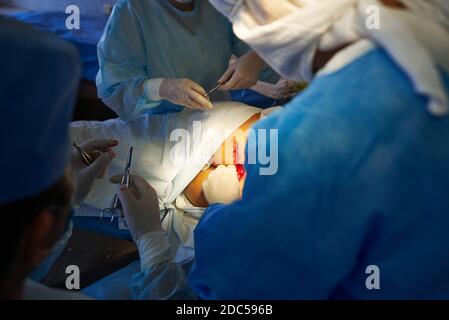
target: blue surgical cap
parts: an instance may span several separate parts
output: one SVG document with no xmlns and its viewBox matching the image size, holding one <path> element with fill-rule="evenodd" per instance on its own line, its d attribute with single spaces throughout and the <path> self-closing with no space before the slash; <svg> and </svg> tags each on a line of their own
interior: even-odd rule
<svg viewBox="0 0 449 320">
<path fill-rule="evenodd" d="M 41 192 L 53 185 L 63 176 L 69 161 L 70 148 L 68 126 L 71 119 L 80 75 L 80 64 L 77 52 L 71 45 L 48 34 L 40 32 L 29 26 L 4 18 L 0 18 L 0 165 L 1 174 L 0 203 L 7 203 L 23 199 Z"/>
</svg>

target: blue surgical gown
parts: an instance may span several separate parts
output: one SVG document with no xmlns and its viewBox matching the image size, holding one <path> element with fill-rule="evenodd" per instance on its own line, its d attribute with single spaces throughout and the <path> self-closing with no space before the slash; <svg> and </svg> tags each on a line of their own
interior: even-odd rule
<svg viewBox="0 0 449 320">
<path fill-rule="evenodd" d="M 205 0 L 195 2 L 195 9 L 191 12 L 183 12 L 170 5 L 167 0 L 142 1 L 138 0 L 121 0 L 115 6 L 104 33 L 98 45 L 98 53 L 100 68 L 96 81 L 100 98 L 123 119 L 129 120 L 144 112 L 156 114 L 179 111 L 184 108 L 165 101 L 151 101 L 143 94 L 142 85 L 145 80 L 156 78 L 188 78 L 198 83 L 206 90 L 211 89 L 226 70 L 232 54 L 240 56 L 248 51 L 248 47 L 235 37 L 230 23 Z M 228 95 L 217 90 L 212 100 L 229 100 Z"/>
<path fill-rule="evenodd" d="M 435 119 L 426 110 L 427 98 L 416 94 L 407 77 L 382 50 L 376 48 L 335 73 L 317 77 L 308 90 L 280 111 L 257 124 L 256 129 L 277 129 L 279 145 L 278 173 L 269 177 L 258 173 L 263 164 L 246 165 L 248 174 L 242 200 L 229 206 L 215 205 L 206 211 L 195 232 L 195 262 L 188 281 L 200 298 L 211 299 L 391 299 L 449 299 L 449 117 Z M 368 266 L 377 266 L 380 289 L 369 289 L 371 271 Z M 449 91 L 449 76 L 441 74 Z"/>
</svg>

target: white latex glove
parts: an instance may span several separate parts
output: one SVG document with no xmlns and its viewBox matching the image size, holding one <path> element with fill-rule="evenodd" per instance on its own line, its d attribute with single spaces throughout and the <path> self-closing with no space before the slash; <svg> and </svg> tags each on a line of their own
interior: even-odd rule
<svg viewBox="0 0 449 320">
<path fill-rule="evenodd" d="M 131 175 L 129 187 L 123 185 L 119 186 L 118 195 L 122 205 L 122 209 L 128 226 L 129 227 L 133 238 L 136 242 L 144 235 L 153 232 L 158 232 L 163 230 L 160 218 L 158 199 L 156 192 L 144 178 L 135 175 Z M 115 176 L 109 180 L 113 183 L 121 182 L 121 176 Z"/>
<path fill-rule="evenodd" d="M 81 144 L 81 148 L 91 156 L 95 161 L 88 166 L 83 162 L 78 150 L 74 149 L 72 156 L 72 167 L 76 176 L 77 188 L 75 196 L 75 204 L 81 204 L 90 191 L 95 180 L 95 179 L 104 177 L 108 167 L 116 155 L 111 149 L 119 144 L 118 140 L 104 139 L 93 139 Z"/>
<path fill-rule="evenodd" d="M 213 204 L 217 203 L 228 204 L 240 199 L 240 183 L 238 179 L 236 168 L 234 165 L 225 166 L 220 164 L 213 172 L 209 174 L 208 178 L 204 181 L 202 186 L 204 195 L 206 199 L 209 204 Z"/>
<path fill-rule="evenodd" d="M 283 99 L 291 98 L 297 95 L 299 91 L 299 86 L 297 82 L 283 78 L 281 78 L 276 84 L 272 84 L 264 82 L 259 82 L 253 87 L 251 89 L 264 95 L 278 100 Z"/>
<path fill-rule="evenodd" d="M 155 79 L 147 80 L 144 84 L 144 92 L 150 100 L 159 100 L 163 99 L 178 105 L 193 109 L 208 110 L 212 109 L 213 106 L 206 96 L 206 91 L 200 85 L 189 79 L 174 79 L 167 78 L 163 79 Z"/>
<path fill-rule="evenodd" d="M 246 89 L 250 88 L 256 84 L 258 80 L 261 71 L 266 65 L 264 61 L 254 52 L 250 52 L 232 62 L 227 70 L 223 75 L 218 81 L 218 83 L 224 83 L 219 89 L 223 91 L 242 89 Z"/>
</svg>

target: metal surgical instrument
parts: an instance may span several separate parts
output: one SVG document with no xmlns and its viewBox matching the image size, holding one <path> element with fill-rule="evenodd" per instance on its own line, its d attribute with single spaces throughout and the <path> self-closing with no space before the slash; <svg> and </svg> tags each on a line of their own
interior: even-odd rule
<svg viewBox="0 0 449 320">
<path fill-rule="evenodd" d="M 134 148 L 130 146 L 130 148 L 124 171 L 121 182 L 121 185 L 126 185 L 124 186 L 129 187 L 131 171 L 131 167 L 133 155 Z M 100 218 L 103 218 L 104 213 L 110 213 L 111 215 L 111 220 L 110 222 L 111 224 L 114 220 L 116 212 L 119 216 L 121 212 L 118 212 L 121 207 L 121 203 L 117 193 L 113 199 L 111 208 L 106 208 L 103 210 L 101 212 Z M 125 223 L 126 225 L 126 220 Z"/>
<path fill-rule="evenodd" d="M 220 87 L 224 85 L 225 82 L 219 82 L 216 86 L 203 96 L 204 97 L 206 98 L 215 91 L 219 89 Z"/>
<path fill-rule="evenodd" d="M 93 158 L 85 151 L 82 148 L 78 143 L 74 142 L 73 141 L 73 145 L 78 151 L 84 164 L 88 166 L 94 162 Z"/>
</svg>

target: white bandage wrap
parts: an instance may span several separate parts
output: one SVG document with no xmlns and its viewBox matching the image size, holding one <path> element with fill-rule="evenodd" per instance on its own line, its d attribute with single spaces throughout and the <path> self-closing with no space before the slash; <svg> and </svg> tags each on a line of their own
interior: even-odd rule
<svg viewBox="0 0 449 320">
<path fill-rule="evenodd" d="M 140 257 L 141 271 L 152 266 L 171 259 L 171 253 L 167 235 L 164 231 L 158 231 L 156 232 L 150 232 L 140 237 L 136 242 L 138 249 Z"/>
<path fill-rule="evenodd" d="M 143 86 L 143 90 L 145 95 L 149 100 L 154 101 L 159 101 L 163 99 L 160 96 L 160 87 L 164 79 L 162 78 L 158 78 L 154 79 L 150 79 L 145 81 Z"/>
</svg>

